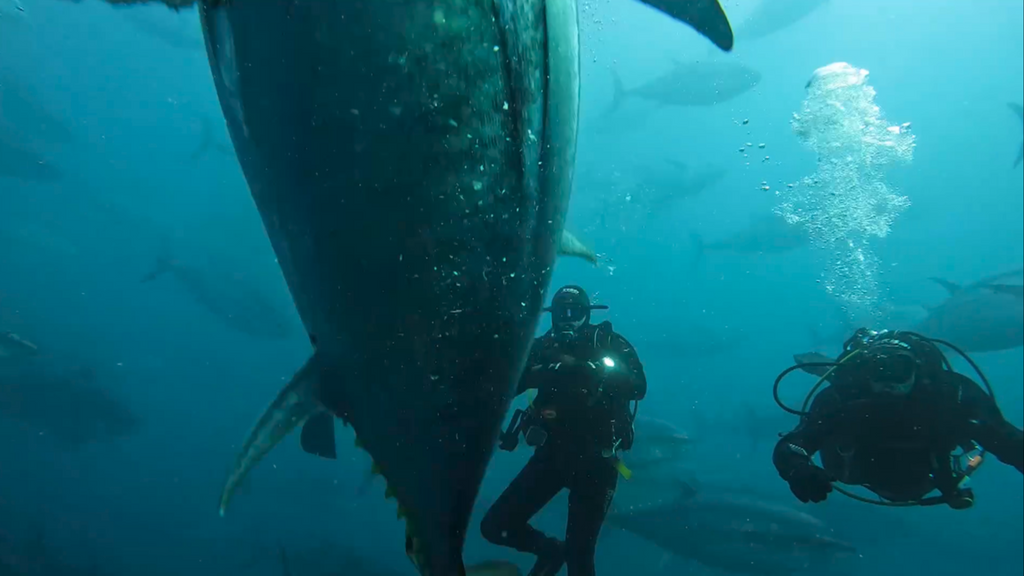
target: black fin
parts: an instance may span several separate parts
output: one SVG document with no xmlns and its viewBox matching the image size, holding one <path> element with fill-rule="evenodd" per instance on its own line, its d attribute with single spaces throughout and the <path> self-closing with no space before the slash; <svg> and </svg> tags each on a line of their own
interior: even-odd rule
<svg viewBox="0 0 1024 576">
<path fill-rule="evenodd" d="M 933 277 L 930 280 L 937 283 L 948 291 L 951 295 L 955 295 L 959 293 L 963 288 L 958 284 L 941 278 Z"/>
<path fill-rule="evenodd" d="M 811 353 L 796 354 L 792 357 L 797 364 L 802 364 L 835 363 L 835 359 L 819 353 L 809 352 Z M 832 367 L 829 366 L 807 366 L 800 369 L 805 372 L 820 377 L 824 377 Z"/>
<path fill-rule="evenodd" d="M 688 501 L 695 497 L 699 492 L 697 484 L 694 480 L 690 480 L 678 479 L 677 483 L 679 490 L 677 501 Z"/>
<path fill-rule="evenodd" d="M 663 160 L 671 166 L 683 174 L 689 174 L 691 171 L 689 165 L 683 162 L 676 160 L 667 158 Z"/>
<path fill-rule="evenodd" d="M 689 25 L 724 51 L 731 51 L 734 43 L 734 35 L 726 14 L 718 0 L 640 0 L 645 4 L 657 9 L 672 17 Z"/>
<path fill-rule="evenodd" d="M 321 412 L 309 418 L 303 426 L 301 433 L 301 446 L 306 453 L 324 458 L 333 460 L 337 458 L 337 454 L 334 425 L 334 415 L 328 412 Z"/>
<path fill-rule="evenodd" d="M 985 289 L 1000 294 L 1008 295 L 1020 299 L 1024 299 L 1024 286 L 1020 285 L 989 284 L 983 287 Z"/>
<path fill-rule="evenodd" d="M 610 71 L 612 75 L 613 83 L 613 99 L 605 115 L 610 115 L 616 112 L 622 105 L 628 97 L 629 93 L 615 69 L 611 69 Z"/>
<path fill-rule="evenodd" d="M 165 244 L 161 246 L 160 254 L 157 255 L 156 262 L 152 270 L 141 279 L 139 283 L 145 283 L 153 281 L 172 270 L 176 264 L 171 256 L 169 248 Z"/>
<path fill-rule="evenodd" d="M 281 565 L 282 569 L 282 576 L 293 576 L 293 572 L 291 571 L 290 564 L 286 550 L 283 544 L 278 544 Z"/>
</svg>

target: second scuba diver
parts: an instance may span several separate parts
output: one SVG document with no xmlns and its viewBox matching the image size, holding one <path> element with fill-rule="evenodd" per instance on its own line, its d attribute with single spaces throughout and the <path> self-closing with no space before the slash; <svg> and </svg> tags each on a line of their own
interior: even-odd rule
<svg viewBox="0 0 1024 576">
<path fill-rule="evenodd" d="M 594 576 L 596 542 L 613 497 L 619 472 L 617 454 L 632 447 L 635 412 L 630 403 L 644 399 L 648 383 L 635 349 L 606 322 L 590 324 L 591 310 L 608 308 L 592 304 L 584 290 L 577 286 L 564 286 L 557 291 L 551 303 L 552 329 L 534 341 L 518 390 L 519 395 L 533 388 L 539 392 L 527 411 L 516 410 L 509 428 L 501 437 L 501 449 L 513 451 L 523 433 L 527 444 L 536 449 L 531 459 L 485 515 L 481 525 L 482 534 L 489 542 L 538 556 L 530 576 L 554 576 L 566 565 L 570 576 Z M 528 522 L 562 489 L 569 489 L 569 513 L 564 544 L 532 527 Z"/>
<path fill-rule="evenodd" d="M 822 377 L 817 387 L 827 384 L 813 399 L 809 410 L 801 411 L 783 408 L 802 417 L 799 426 L 780 439 L 772 456 L 778 472 L 801 502 L 823 502 L 833 489 L 833 481 L 864 487 L 883 499 L 872 503 L 895 506 L 945 504 L 957 510 L 972 507 L 975 496 L 964 480 L 981 464 L 985 450 L 1021 472 L 1024 461 L 1023 432 L 1005 420 L 993 397 L 968 377 L 954 371 L 936 343 L 947 345 L 910 332 L 874 332 L 861 329 L 847 342 L 842 355 L 835 361 L 802 363 L 784 372 L 776 382 L 776 401 L 780 379 L 798 368 Z M 820 452 L 823 467 L 817 466 L 811 458 Z M 950 345 L 976 369 L 972 360 Z M 926 496 L 937 489 L 939 496 Z M 865 500 L 840 489 L 845 494 Z M 960 448 L 962 455 L 953 455 Z"/>
</svg>

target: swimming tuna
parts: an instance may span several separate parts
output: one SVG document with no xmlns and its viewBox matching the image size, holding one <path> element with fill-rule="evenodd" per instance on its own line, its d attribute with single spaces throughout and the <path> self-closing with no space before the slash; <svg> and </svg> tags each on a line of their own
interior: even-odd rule
<svg viewBox="0 0 1024 576">
<path fill-rule="evenodd" d="M 200 14 L 216 87 L 241 166 L 314 350 L 312 356 L 268 408 L 245 443 L 220 500 L 222 513 L 247 472 L 294 428 L 303 425 L 303 445 L 310 451 L 330 456 L 334 416 L 353 426 L 360 444 L 369 452 L 406 520 L 406 552 L 423 576 L 466 575 L 461 555 L 471 510 L 534 333 L 562 230 L 574 163 L 579 101 L 579 33 L 575 0 L 425 0 L 248 2 L 204 0 Z M 657 7 L 680 14 L 723 46 L 731 46 L 731 31 L 718 3 L 660 0 Z"/>
<path fill-rule="evenodd" d="M 778 576 L 802 573 L 825 574 L 837 561 L 855 554 L 854 547 L 831 536 L 830 531 L 817 519 L 787 507 L 776 505 L 733 491 L 714 491 L 704 488 L 694 489 L 685 481 L 666 479 L 652 479 L 639 476 L 631 481 L 621 483 L 607 524 L 635 534 L 674 555 L 693 560 L 711 568 L 731 573 Z"/>
<path fill-rule="evenodd" d="M 940 278 L 932 278 L 949 292 L 949 298 L 939 305 L 930 309 L 927 317 L 910 329 L 927 336 L 947 341 L 968 352 L 987 352 L 1012 349 L 1024 346 L 1024 286 L 1007 282 L 1022 277 L 1024 270 L 1018 270 L 990 277 L 965 287 Z"/>
<path fill-rule="evenodd" d="M 172 276 L 192 298 L 229 328 L 256 338 L 278 340 L 286 338 L 294 332 L 291 318 L 256 282 L 242 274 L 232 271 L 232 265 L 227 261 L 220 261 L 204 266 L 195 266 L 173 258 L 166 254 L 161 254 L 152 270 L 141 279 L 143 283 L 154 281 L 164 275 Z"/>
<path fill-rule="evenodd" d="M 624 457 L 626 465 L 634 472 L 647 473 L 654 469 L 669 466 L 675 466 L 681 463 L 683 457 L 690 447 L 690 438 L 675 426 L 663 420 L 649 417 L 639 416 L 635 423 L 635 439 L 633 447 Z"/>
<path fill-rule="evenodd" d="M 1024 108 L 1020 104 L 1010 103 L 1008 105 L 1018 116 L 1024 123 Z M 1024 161 L 1024 142 L 1022 142 L 1017 156 L 1014 163 L 1014 168 L 1019 167 Z"/>
<path fill-rule="evenodd" d="M 743 254 L 775 254 L 788 252 L 810 244 L 810 238 L 806 231 L 803 227 L 788 224 L 782 217 L 771 215 L 756 219 L 744 230 L 730 237 L 710 243 L 705 243 L 701 236 L 695 234 L 691 236 L 699 257 L 709 251 L 725 251 Z"/>
<path fill-rule="evenodd" d="M 11 420 L 36 435 L 55 442 L 63 448 L 76 449 L 90 443 L 107 441 L 134 435 L 141 427 L 141 421 L 126 404 L 99 384 L 93 371 L 87 368 L 54 366 L 50 363 L 33 362 L 8 368 L 0 362 L 0 419 Z"/>
<path fill-rule="evenodd" d="M 670 169 L 648 168 L 642 169 L 643 174 L 640 178 L 635 194 L 631 202 L 644 205 L 648 212 L 653 215 L 662 215 L 669 211 L 681 200 L 695 197 L 720 182 L 728 172 L 720 166 L 702 166 L 693 168 L 682 162 L 670 159 L 664 159 Z"/>
<path fill-rule="evenodd" d="M 754 88 L 761 79 L 760 73 L 736 61 L 723 61 L 712 59 L 695 62 L 676 62 L 670 71 L 635 88 L 627 89 L 613 69 L 614 93 L 609 113 L 615 113 L 628 98 L 637 97 L 664 106 L 711 106 L 728 101 Z"/>
<path fill-rule="evenodd" d="M 38 355 L 38 347 L 34 344 L 22 338 L 18 335 L 14 333 L 6 331 L 0 331 L 0 362 L 11 362 L 18 361 Z"/>
</svg>

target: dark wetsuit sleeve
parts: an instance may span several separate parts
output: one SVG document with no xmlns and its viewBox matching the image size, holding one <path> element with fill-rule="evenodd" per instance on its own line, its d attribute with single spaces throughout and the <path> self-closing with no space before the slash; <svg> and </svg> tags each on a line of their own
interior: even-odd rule
<svg viewBox="0 0 1024 576">
<path fill-rule="evenodd" d="M 812 457 L 820 450 L 822 441 L 829 432 L 830 414 L 839 406 L 840 400 L 833 390 L 826 388 L 815 397 L 808 414 L 794 430 L 784 435 L 776 445 L 773 455 L 773 462 L 779 474 L 783 479 L 788 480 L 797 470 L 813 464 Z"/>
<path fill-rule="evenodd" d="M 629 380 L 617 390 L 625 390 L 626 399 L 630 401 L 643 400 L 647 392 L 647 382 L 643 366 L 635 349 L 623 336 L 613 332 L 610 342 L 610 351 L 617 357 L 618 361 L 623 363 L 629 376 Z"/>
<path fill-rule="evenodd" d="M 956 375 L 960 380 L 960 403 L 967 411 L 972 439 L 988 452 L 994 455 L 1001 461 L 1014 467 L 1019 471 L 1024 472 L 1024 433 L 1006 420 L 994 400 L 973 381 L 962 375 Z"/>
</svg>

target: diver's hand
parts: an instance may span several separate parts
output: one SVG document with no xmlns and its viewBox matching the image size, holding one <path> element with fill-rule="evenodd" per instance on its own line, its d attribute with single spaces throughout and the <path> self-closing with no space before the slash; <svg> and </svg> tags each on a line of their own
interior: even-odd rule
<svg viewBox="0 0 1024 576">
<path fill-rule="evenodd" d="M 795 470 L 787 479 L 792 493 L 803 503 L 813 502 L 818 503 L 825 501 L 829 493 L 833 491 L 832 483 L 835 479 L 827 471 L 813 464 L 808 464 Z"/>
</svg>

